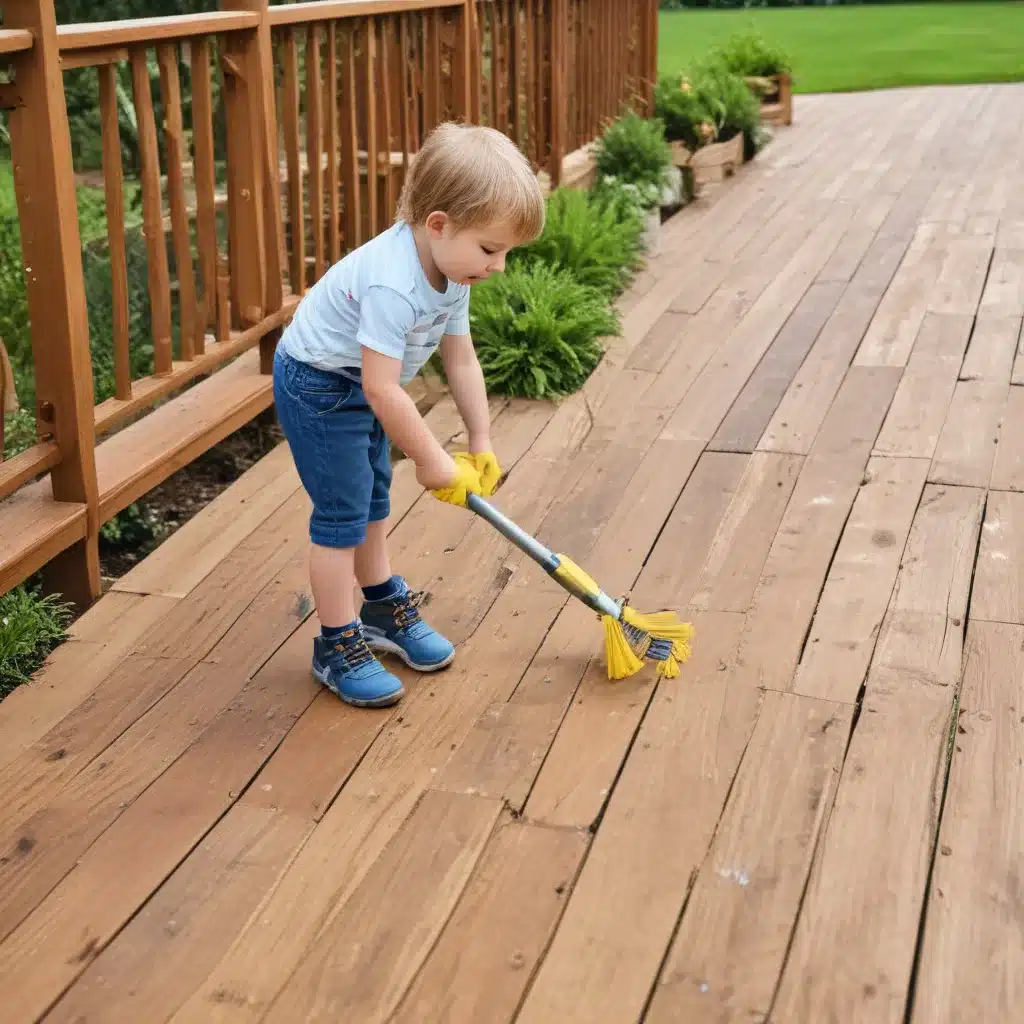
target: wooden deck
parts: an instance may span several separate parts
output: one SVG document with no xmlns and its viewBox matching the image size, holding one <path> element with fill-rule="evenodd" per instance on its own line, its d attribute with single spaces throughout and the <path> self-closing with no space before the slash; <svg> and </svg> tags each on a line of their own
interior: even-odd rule
<svg viewBox="0 0 1024 1024">
<path fill-rule="evenodd" d="M 305 565 L 307 505 L 285 450 L 278 449 L 134 571 L 81 620 L 38 680 L 0 704 L 0 1020 L 20 1022 L 492 1022 L 610 1024 L 633 1022 L 1010 1022 L 1024 992 L 1024 362 L 1017 349 L 1024 309 L 1024 86 L 998 86 L 800 98 L 796 123 L 734 180 L 666 225 L 661 252 L 623 301 L 624 333 L 583 393 L 558 406 L 495 402 L 494 443 L 511 474 L 500 505 L 639 608 L 686 608 L 697 628 L 694 656 L 679 679 L 656 685 L 652 672 L 615 685 L 604 679 L 599 624 L 478 520 L 421 494 L 407 464 L 397 467 L 392 543 L 397 569 L 434 593 L 429 616 L 461 645 L 456 665 L 437 678 L 407 675 L 408 699 L 391 713 L 348 710 L 310 680 L 311 607 Z M 458 418 L 447 401 L 429 413 L 438 434 L 457 441 Z"/>
</svg>

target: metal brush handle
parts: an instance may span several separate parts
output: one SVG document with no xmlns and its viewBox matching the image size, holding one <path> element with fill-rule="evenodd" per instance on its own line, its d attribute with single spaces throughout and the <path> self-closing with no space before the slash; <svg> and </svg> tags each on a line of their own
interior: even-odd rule
<svg viewBox="0 0 1024 1024">
<path fill-rule="evenodd" d="M 594 594 L 580 588 L 556 573 L 561 564 L 559 557 L 480 496 L 470 492 L 467 497 L 467 508 L 488 522 L 506 538 L 535 561 L 565 589 L 597 613 L 618 618 L 621 613 L 620 605 L 602 591 Z"/>
<path fill-rule="evenodd" d="M 554 572 L 560 564 L 556 555 L 480 496 L 470 493 L 467 497 L 467 508 L 488 522 L 505 537 L 535 561 L 550 574 Z"/>
</svg>

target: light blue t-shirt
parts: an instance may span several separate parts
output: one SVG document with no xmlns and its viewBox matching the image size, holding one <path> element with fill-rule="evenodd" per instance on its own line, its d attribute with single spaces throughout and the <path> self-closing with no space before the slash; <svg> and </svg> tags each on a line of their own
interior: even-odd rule
<svg viewBox="0 0 1024 1024">
<path fill-rule="evenodd" d="M 412 230 L 407 223 L 400 221 L 333 265 L 302 299 L 280 341 L 285 352 L 296 360 L 330 372 L 362 367 L 361 346 L 403 361 L 399 381 L 406 386 L 436 350 L 444 334 L 469 335 L 469 286 L 449 281 L 445 293 L 438 292 L 428 281 L 419 259 Z"/>
</svg>

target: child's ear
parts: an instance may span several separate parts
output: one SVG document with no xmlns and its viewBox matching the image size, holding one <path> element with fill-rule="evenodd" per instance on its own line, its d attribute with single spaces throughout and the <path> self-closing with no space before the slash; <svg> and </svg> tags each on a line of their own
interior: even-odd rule
<svg viewBox="0 0 1024 1024">
<path fill-rule="evenodd" d="M 428 215 L 425 222 L 425 226 L 430 234 L 435 238 L 439 239 L 444 235 L 445 229 L 448 224 L 448 218 L 446 214 L 440 211 L 434 211 Z"/>
</svg>

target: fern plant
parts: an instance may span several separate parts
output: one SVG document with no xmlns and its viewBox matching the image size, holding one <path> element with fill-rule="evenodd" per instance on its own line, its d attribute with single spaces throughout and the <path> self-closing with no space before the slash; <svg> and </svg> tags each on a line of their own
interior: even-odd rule
<svg viewBox="0 0 1024 1024">
<path fill-rule="evenodd" d="M 742 76 L 763 77 L 767 78 L 775 75 L 791 73 L 792 67 L 788 54 L 781 47 L 771 43 L 756 32 L 734 34 L 714 53 L 730 71 Z"/>
<path fill-rule="evenodd" d="M 644 224 L 639 208 L 625 205 L 609 192 L 598 190 L 588 192 L 562 186 L 548 198 L 545 225 L 542 235 L 533 242 L 513 252 L 512 264 L 520 264 L 538 260 L 558 269 L 570 271 L 578 282 L 595 288 L 611 299 L 622 292 L 641 265 L 641 236 Z"/>
<path fill-rule="evenodd" d="M 619 333 L 618 317 L 600 290 L 577 280 L 569 270 L 557 269 L 535 259 L 510 265 L 505 272 L 473 287 L 470 316 L 475 347 L 490 393 L 539 399 L 560 397 L 577 391 L 599 363 L 604 351 L 600 339 Z"/>
<path fill-rule="evenodd" d="M 649 185 L 660 189 L 664 182 L 666 171 L 671 165 L 671 149 L 666 139 L 664 126 L 660 120 L 643 118 L 629 109 L 622 117 L 608 126 L 598 141 L 595 156 L 596 167 L 599 177 L 611 177 L 640 186 Z"/>
</svg>

